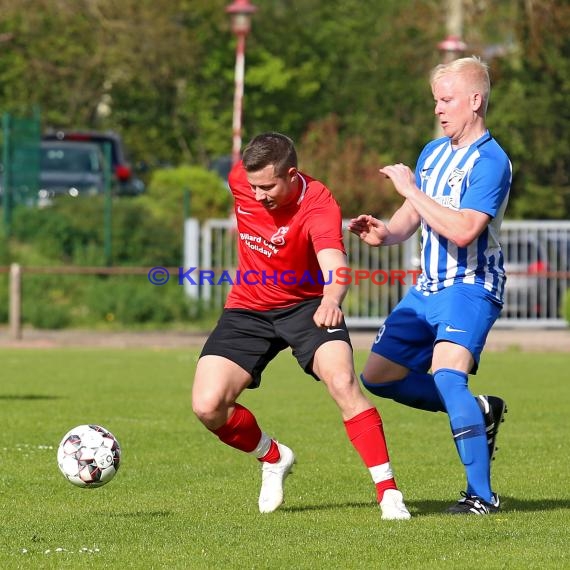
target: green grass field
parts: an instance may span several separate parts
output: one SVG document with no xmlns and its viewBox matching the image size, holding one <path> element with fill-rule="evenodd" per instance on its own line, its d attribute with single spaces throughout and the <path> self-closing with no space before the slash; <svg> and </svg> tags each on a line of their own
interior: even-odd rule
<svg viewBox="0 0 570 570">
<path fill-rule="evenodd" d="M 446 416 L 409 409 L 386 400 L 374 399 L 383 416 L 395 473 L 413 517 L 411 521 L 381 521 L 370 477 L 346 438 L 338 412 L 322 386 L 303 374 L 289 354 L 281 355 L 267 370 L 261 390 L 248 391 L 241 401 L 255 412 L 262 428 L 296 450 L 298 464 L 287 482 L 285 505 L 272 515 L 258 514 L 259 464 L 252 458 L 222 445 L 191 416 L 189 393 L 197 352 L 193 350 L 1 349 L 0 418 L 3 426 L 0 447 L 0 568 L 105 568 L 276 569 L 555 568 L 570 568 L 569 354 L 486 353 L 478 376 L 470 380 L 474 393 L 498 393 L 507 399 L 510 408 L 499 439 L 500 452 L 493 465 L 494 489 L 501 495 L 505 511 L 492 517 L 453 517 L 440 512 L 458 498 L 464 486 L 463 472 L 451 441 Z M 56 446 L 66 431 L 82 423 L 98 423 L 110 429 L 122 443 L 123 463 L 115 479 L 99 489 L 80 489 L 66 482 L 56 464 Z M 357 368 L 361 368 L 367 353 L 357 352 Z"/>
</svg>

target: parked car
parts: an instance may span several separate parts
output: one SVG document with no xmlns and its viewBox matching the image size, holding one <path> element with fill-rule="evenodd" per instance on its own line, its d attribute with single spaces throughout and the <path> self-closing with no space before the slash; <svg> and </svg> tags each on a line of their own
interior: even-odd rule
<svg viewBox="0 0 570 570">
<path fill-rule="evenodd" d="M 544 246 L 534 234 L 528 234 L 522 235 L 518 233 L 501 238 L 501 242 L 507 279 L 505 293 L 505 302 L 502 314 L 507 317 L 516 318 L 547 318 L 553 312 L 550 306 L 552 297 L 550 290 L 551 281 L 548 275 L 549 268 L 546 250 Z"/>
<path fill-rule="evenodd" d="M 72 141 L 76 143 L 93 144 L 97 144 L 105 157 L 105 146 L 109 147 L 111 163 L 111 171 L 115 193 L 118 195 L 138 195 L 145 191 L 145 187 L 144 182 L 136 176 L 130 163 L 121 137 L 118 133 L 111 131 L 99 132 L 101 131 L 78 131 L 55 130 L 46 132 L 41 139 L 48 141 Z"/>
<path fill-rule="evenodd" d="M 555 306 L 558 310 L 558 316 L 564 319 L 563 310 L 563 302 L 566 295 L 566 291 L 570 288 L 570 237 L 567 232 L 559 231 L 548 232 L 545 239 L 549 263 L 549 269 L 551 277 L 555 284 L 554 290 L 556 297 L 555 302 Z"/>
<path fill-rule="evenodd" d="M 41 141 L 40 149 L 38 205 L 43 206 L 50 204 L 56 196 L 66 195 L 72 197 L 77 197 L 81 195 L 96 195 L 104 192 L 105 186 L 105 178 L 103 157 L 98 144 L 89 144 L 55 140 L 53 141 Z"/>
</svg>

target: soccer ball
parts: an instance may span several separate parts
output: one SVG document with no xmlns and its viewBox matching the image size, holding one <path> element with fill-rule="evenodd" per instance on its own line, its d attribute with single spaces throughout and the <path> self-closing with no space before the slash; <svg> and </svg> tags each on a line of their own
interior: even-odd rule
<svg viewBox="0 0 570 570">
<path fill-rule="evenodd" d="M 81 425 L 72 429 L 64 436 L 59 445 L 57 455 L 59 469 L 69 482 L 79 487 L 90 488 L 99 487 L 109 482 L 114 476 L 119 468 L 121 456 L 120 446 L 113 434 L 103 427 L 96 425 Z"/>
</svg>

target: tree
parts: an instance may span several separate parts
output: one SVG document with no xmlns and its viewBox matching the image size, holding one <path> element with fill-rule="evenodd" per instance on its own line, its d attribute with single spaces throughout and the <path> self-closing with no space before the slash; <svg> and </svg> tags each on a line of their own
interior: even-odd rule
<svg viewBox="0 0 570 570">
<path fill-rule="evenodd" d="M 517 40 L 517 49 L 511 56 L 495 61 L 494 69 L 500 82 L 494 96 L 493 111 L 495 132 L 504 142 L 510 153 L 514 167 L 511 213 L 520 218 L 570 218 L 570 4 L 548 0 L 529 3 L 518 0 L 518 10 L 514 28 Z"/>
<path fill-rule="evenodd" d="M 24 115 L 35 104 L 41 108 L 44 126 L 119 130 L 136 160 L 156 164 L 207 166 L 214 157 L 230 154 L 235 52 L 235 39 L 225 10 L 228 0 L 1 0 L 0 42 L 3 52 L 0 61 L 0 103 L 2 110 Z M 427 78 L 429 70 L 441 59 L 436 47 L 445 34 L 444 0 L 274 0 L 258 4 L 247 46 L 244 109 L 244 141 L 263 130 L 280 130 L 292 136 L 303 148 L 303 159 L 313 167 L 311 174 L 323 178 L 349 175 L 335 170 L 339 156 L 356 161 L 349 170 L 351 180 L 373 180 L 371 163 L 399 161 L 413 165 L 422 146 L 433 135 L 433 106 Z M 565 0 L 507 0 L 499 3 L 488 0 L 464 0 L 464 37 L 471 52 L 490 62 L 493 87 L 488 122 L 493 133 L 512 157 L 515 172 L 510 213 L 519 216 L 570 217 L 569 175 L 570 137 L 569 85 L 570 69 L 570 7 Z M 324 134 L 329 132 L 334 117 L 334 138 L 329 141 Z M 379 210 L 389 206 L 382 201 Z"/>
<path fill-rule="evenodd" d="M 379 176 L 378 167 L 388 162 L 372 150 L 366 148 L 362 139 L 356 136 L 346 138 L 342 140 L 339 134 L 339 122 L 337 116 L 331 115 L 323 120 L 310 125 L 300 145 L 300 166 L 313 176 L 314 171 L 321 173 L 319 177 L 326 183 L 341 206 L 344 217 L 352 217 L 362 213 L 368 213 L 378 217 L 388 218 L 403 201 L 385 177 Z"/>
</svg>

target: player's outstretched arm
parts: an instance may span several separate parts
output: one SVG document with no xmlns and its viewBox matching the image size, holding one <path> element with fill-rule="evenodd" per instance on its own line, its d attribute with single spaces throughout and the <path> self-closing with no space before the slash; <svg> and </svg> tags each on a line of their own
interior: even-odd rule
<svg viewBox="0 0 570 570">
<path fill-rule="evenodd" d="M 347 261 L 346 256 L 341 250 L 329 248 L 318 251 L 317 257 L 322 274 L 326 277 L 326 283 L 323 288 L 323 297 L 321 303 L 312 318 L 318 327 L 333 327 L 339 325 L 342 321 L 343 315 L 340 306 L 348 290 L 348 284 L 336 278 L 337 274 L 337 270 L 347 267 Z M 332 276 L 331 280 L 327 277 Z"/>
<path fill-rule="evenodd" d="M 358 217 L 351 219 L 348 225 L 348 230 L 359 237 L 363 241 L 369 245 L 375 247 L 382 245 L 388 234 L 386 226 L 384 222 L 375 218 L 371 215 L 361 214 Z"/>
<path fill-rule="evenodd" d="M 405 201 L 403 205 L 396 211 L 387 224 L 369 215 L 359 215 L 358 217 L 351 219 L 348 225 L 348 229 L 363 241 L 369 245 L 376 247 L 382 245 L 393 245 L 401 243 L 409 238 L 416 231 L 419 226 L 420 218 L 417 212 L 409 202 Z"/>
</svg>

